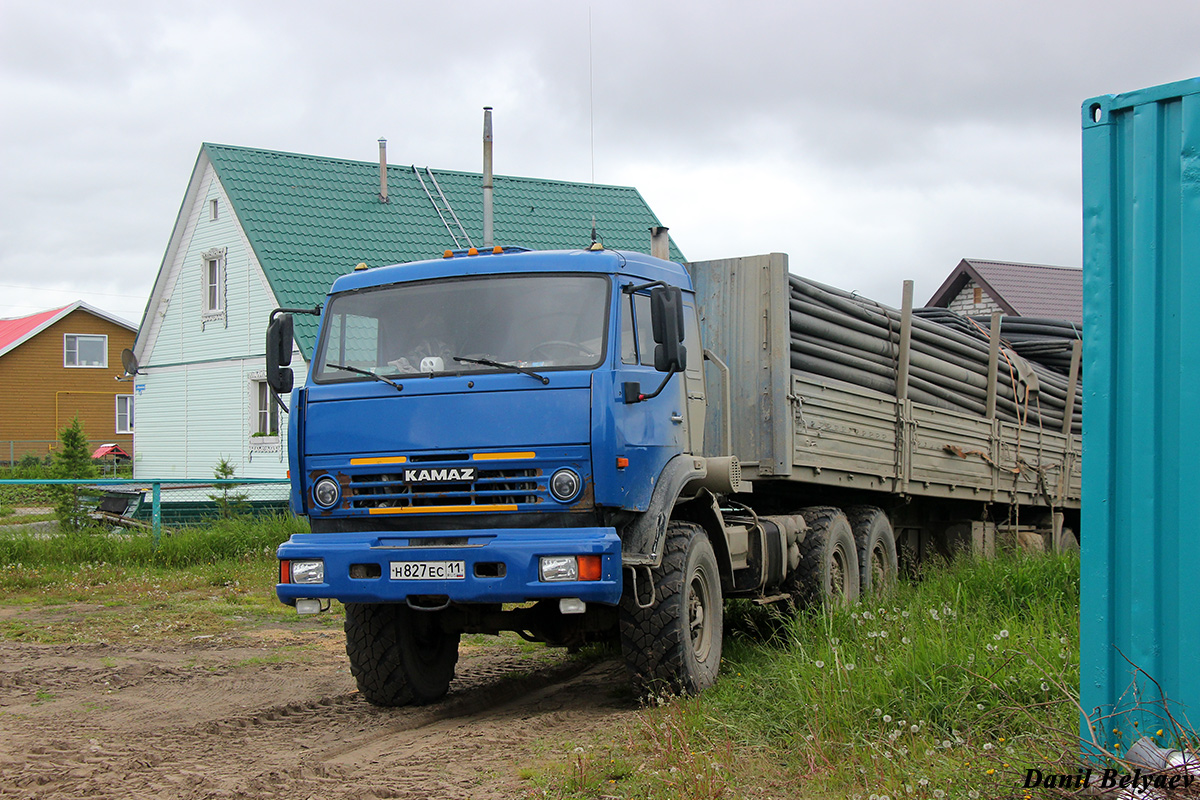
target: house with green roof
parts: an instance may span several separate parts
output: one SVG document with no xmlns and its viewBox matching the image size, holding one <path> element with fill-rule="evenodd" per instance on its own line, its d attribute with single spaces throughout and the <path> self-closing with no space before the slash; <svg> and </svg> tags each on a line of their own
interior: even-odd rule
<svg viewBox="0 0 1200 800">
<path fill-rule="evenodd" d="M 364 263 L 368 268 L 438 257 L 447 249 L 483 245 L 482 174 L 407 166 L 357 161 L 207 143 L 202 144 L 138 333 L 134 351 L 140 367 L 134 381 L 137 424 L 134 436 L 135 476 L 151 478 L 209 478 L 220 459 L 228 459 L 243 477 L 283 477 L 286 473 L 286 413 L 273 403 L 264 376 L 265 329 L 272 308 L 312 308 L 322 303 L 332 280 Z M 494 179 L 494 242 L 540 249 L 584 248 L 590 244 L 593 221 L 599 238 L 607 248 L 650 252 L 650 229 L 662 224 L 635 188 L 496 175 Z M 293 365 L 301 382 L 318 333 L 316 317 L 296 314 Z M 683 254 L 670 242 L 671 257 L 682 262 Z"/>
</svg>

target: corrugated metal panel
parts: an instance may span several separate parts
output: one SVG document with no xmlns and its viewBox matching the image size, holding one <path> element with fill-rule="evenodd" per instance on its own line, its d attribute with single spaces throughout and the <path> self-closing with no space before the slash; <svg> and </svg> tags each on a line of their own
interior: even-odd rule
<svg viewBox="0 0 1200 800">
<path fill-rule="evenodd" d="M 1081 626 L 1081 702 L 1087 713 L 1118 714 L 1096 731 L 1102 743 L 1130 742 L 1139 736 L 1131 723 L 1141 720 L 1141 730 L 1162 728 L 1161 705 L 1136 707 L 1169 696 L 1174 715 L 1194 728 L 1200 723 L 1200 617 L 1189 585 L 1195 584 L 1200 541 L 1195 502 L 1200 479 L 1200 349 L 1196 346 L 1192 322 L 1200 301 L 1200 78 L 1127 94 L 1094 98 L 1083 105 L 1084 305 L 1086 394 L 1085 398 Z"/>
</svg>

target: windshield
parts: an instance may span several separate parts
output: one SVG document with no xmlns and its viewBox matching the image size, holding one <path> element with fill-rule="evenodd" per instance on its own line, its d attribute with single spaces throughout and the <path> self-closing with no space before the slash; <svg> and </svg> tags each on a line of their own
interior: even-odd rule
<svg viewBox="0 0 1200 800">
<path fill-rule="evenodd" d="M 512 276 L 485 276 L 390 286 L 334 296 L 327 307 L 321 344 L 315 361 L 314 378 L 317 382 L 370 379 L 363 372 L 391 378 L 424 374 L 510 371 L 517 367 L 533 370 L 596 368 L 604 358 L 609 283 L 602 275 L 539 274 Z"/>
</svg>

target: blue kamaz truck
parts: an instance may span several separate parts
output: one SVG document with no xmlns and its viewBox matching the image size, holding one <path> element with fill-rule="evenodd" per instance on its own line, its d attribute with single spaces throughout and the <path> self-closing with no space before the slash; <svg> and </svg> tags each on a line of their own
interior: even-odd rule
<svg viewBox="0 0 1200 800">
<path fill-rule="evenodd" d="M 288 443 L 292 507 L 312 524 L 280 547 L 278 597 L 304 614 L 324 611 L 333 599 L 345 604 L 347 649 L 360 692 L 372 703 L 388 706 L 435 701 L 446 693 L 455 672 L 460 634 L 509 631 L 559 647 L 617 640 L 636 688 L 696 693 L 716 681 L 721 657 L 723 601 L 740 595 L 765 604 L 852 601 L 893 581 L 901 559 L 964 546 L 987 552 L 997 538 L 1032 537 L 1048 547 L 1071 546 L 1078 507 L 1078 441 L 1068 408 L 1060 431 L 1038 423 L 1038 442 L 1030 440 L 1030 421 L 1005 422 L 1005 384 L 992 388 L 1000 412 L 957 411 L 920 394 L 899 349 L 923 352 L 911 314 L 885 310 L 880 335 L 897 348 L 890 393 L 827 372 L 797 352 L 797 285 L 782 254 L 690 264 L 594 246 L 576 251 L 535 252 L 512 248 L 448 253 L 441 259 L 354 271 L 336 280 L 320 312 L 320 331 L 304 385 L 292 388 L 292 309 L 273 312 L 267 335 L 267 377 L 276 392 L 290 396 Z"/>
</svg>

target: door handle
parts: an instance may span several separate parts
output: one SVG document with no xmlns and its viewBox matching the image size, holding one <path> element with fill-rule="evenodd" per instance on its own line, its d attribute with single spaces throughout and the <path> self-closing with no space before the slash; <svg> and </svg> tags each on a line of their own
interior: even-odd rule
<svg viewBox="0 0 1200 800">
<path fill-rule="evenodd" d="M 673 423 L 678 424 L 683 424 L 684 418 L 682 414 L 678 412 L 674 412 L 670 418 Z"/>
</svg>

